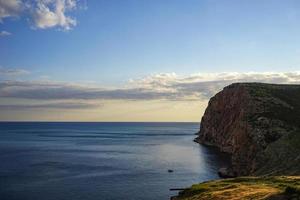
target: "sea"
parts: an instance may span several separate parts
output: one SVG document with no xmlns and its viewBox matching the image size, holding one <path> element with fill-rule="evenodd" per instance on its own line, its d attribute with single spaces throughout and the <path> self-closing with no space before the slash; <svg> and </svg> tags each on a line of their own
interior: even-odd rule
<svg viewBox="0 0 300 200">
<path fill-rule="evenodd" d="M 186 188 L 196 183 L 218 178 L 217 172 L 219 168 L 228 164 L 228 158 L 215 149 L 206 147 L 193 142 L 199 129 L 199 123 L 124 123 L 119 122 L 113 123 L 107 122 L 103 123 L 93 122 L 86 123 L 80 122 L 0 122 L 0 200 L 7 200 L 146 200 L 167 200 L 179 192 L 169 190 L 173 188 Z"/>
</svg>

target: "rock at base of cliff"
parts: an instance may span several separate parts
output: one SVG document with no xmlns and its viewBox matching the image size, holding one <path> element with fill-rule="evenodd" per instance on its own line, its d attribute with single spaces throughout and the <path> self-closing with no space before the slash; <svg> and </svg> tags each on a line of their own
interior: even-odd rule
<svg viewBox="0 0 300 200">
<path fill-rule="evenodd" d="M 232 178 L 236 177 L 235 173 L 231 170 L 233 169 L 222 167 L 224 168 L 220 168 L 218 171 L 218 175 L 222 178 Z"/>
</svg>

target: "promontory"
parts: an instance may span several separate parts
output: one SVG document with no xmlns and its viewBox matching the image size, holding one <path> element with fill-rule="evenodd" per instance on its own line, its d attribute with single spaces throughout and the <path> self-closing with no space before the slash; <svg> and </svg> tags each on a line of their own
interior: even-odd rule
<svg viewBox="0 0 300 200">
<path fill-rule="evenodd" d="M 203 183 L 192 187 L 182 192 L 176 199 L 188 199 L 183 196 L 194 197 L 190 199 L 200 199 L 205 195 L 212 195 L 209 199 L 286 199 L 293 198 L 300 199 L 300 138 L 300 85 L 271 84 L 259 83 L 235 83 L 226 87 L 209 100 L 208 106 L 202 118 L 199 133 L 195 141 L 201 144 L 218 147 L 220 151 L 228 153 L 231 158 L 231 165 L 218 171 L 222 177 L 231 177 L 231 179 L 220 180 Z M 213 193 L 217 194 L 221 194 L 225 186 L 231 189 L 227 191 L 228 197 L 218 198 L 214 198 Z M 238 190 L 243 191 L 243 187 L 248 196 L 236 193 Z M 237 190 L 234 195 L 229 198 L 231 190 L 232 191 Z M 249 187 L 254 185 L 262 184 L 261 187 Z M 259 197 L 254 196 L 259 193 L 263 194 Z M 265 188 L 262 190 L 257 190 L 260 188 Z M 197 198 L 198 194 L 202 194 Z M 250 194 L 252 190 L 253 195 Z"/>
</svg>

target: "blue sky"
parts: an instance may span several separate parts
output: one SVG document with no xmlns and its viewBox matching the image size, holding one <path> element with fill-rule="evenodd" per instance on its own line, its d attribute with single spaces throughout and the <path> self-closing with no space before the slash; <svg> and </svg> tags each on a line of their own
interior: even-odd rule
<svg viewBox="0 0 300 200">
<path fill-rule="evenodd" d="M 72 30 L 65 32 L 59 31 L 57 27 L 39 30 L 32 28 L 27 15 L 19 19 L 4 19 L 0 26 L 0 30 L 6 30 L 13 34 L 8 37 L 1 37 L 0 42 L 1 47 L 0 54 L 1 66 L 14 68 L 19 67 L 42 75 L 46 75 L 61 80 L 85 80 L 111 82 L 118 81 L 152 73 L 172 72 L 183 74 L 202 72 L 247 71 L 271 71 L 294 70 L 299 69 L 300 17 L 300 1 L 236 1 L 166 0 L 162 1 L 136 0 L 117 0 L 105 1 L 87 1 L 87 9 L 78 9 L 69 13 L 79 22 Z"/>
<path fill-rule="evenodd" d="M 0 65 L 3 71 L 20 69 L 29 72 L 24 76 L 7 76 L 0 77 L 3 80 L 40 81 L 38 80 L 58 81 L 66 83 L 94 83 L 101 87 L 120 87 L 132 80 L 138 80 L 159 74 L 175 74 L 186 78 L 193 74 L 222 73 L 279 73 L 295 72 L 300 70 L 300 2 L 296 0 L 225 0 L 96 0 L 51 0 L 46 3 L 42 0 L 0 0 L 0 8 L 8 9 L 8 2 L 15 2 L 6 13 L 0 13 L 0 33 L 9 33 L 0 35 Z M 61 13 L 54 13 L 59 4 L 64 7 Z M 47 18 L 49 13 L 53 15 L 60 14 L 59 18 Z M 12 11 L 11 7 L 17 5 L 18 9 Z"/>
</svg>

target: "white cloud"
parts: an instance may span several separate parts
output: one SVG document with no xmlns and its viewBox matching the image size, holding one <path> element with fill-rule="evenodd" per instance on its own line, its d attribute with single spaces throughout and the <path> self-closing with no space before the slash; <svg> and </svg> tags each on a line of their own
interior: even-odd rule
<svg viewBox="0 0 300 200">
<path fill-rule="evenodd" d="M 22 7 L 22 2 L 19 0 L 0 0 L 0 21 L 1 23 L 3 19 L 9 17 L 14 17 L 18 15 Z"/>
<path fill-rule="evenodd" d="M 66 100 L 70 99 L 77 100 L 160 100 L 183 101 L 194 101 L 207 100 L 224 87 L 235 82 L 255 82 L 300 84 L 300 72 L 291 72 L 287 73 L 225 73 L 195 74 L 183 77 L 175 74 L 161 74 L 153 75 L 137 80 L 131 80 L 127 86 L 125 87 L 111 89 L 98 86 L 87 86 L 89 85 L 44 81 L 5 81 L 0 82 L 0 97 L 11 98 L 33 99 L 40 100 Z"/>
<path fill-rule="evenodd" d="M 0 37 L 3 36 L 7 36 L 11 35 L 11 33 L 6 31 L 0 31 Z"/>
<path fill-rule="evenodd" d="M 76 1 L 74 0 L 38 0 L 35 7 L 33 9 L 33 19 L 35 27 L 43 29 L 54 27 L 59 27 L 65 30 L 69 30 L 77 24 L 76 19 L 73 18 L 69 16 L 66 16 L 66 12 L 72 10 L 76 8 Z"/>
<path fill-rule="evenodd" d="M 43 110 L 47 109 L 70 110 L 88 110 L 106 106 L 106 103 L 112 100 L 129 101 L 146 101 L 153 100 L 164 101 L 168 103 L 188 103 L 205 102 L 224 87 L 235 82 L 259 82 L 285 84 L 300 84 L 300 72 L 266 73 L 206 73 L 194 74 L 187 76 L 179 76 L 173 73 L 167 74 L 160 74 L 152 75 L 139 79 L 129 81 L 126 86 L 117 88 L 107 87 L 103 87 L 96 85 L 89 85 L 77 83 L 58 82 L 46 80 L 42 81 L 0 81 L 0 110 Z M 29 73 L 24 70 L 9 70 L 0 68 L 0 75 L 13 76 Z"/>
<path fill-rule="evenodd" d="M 74 17 L 70 16 L 70 12 L 76 10 L 78 6 L 77 5 L 77 0 L 0 0 L 0 22 L 2 22 L 4 18 L 20 16 L 25 16 L 29 18 L 32 23 L 34 28 L 43 29 L 53 28 L 56 27 L 62 30 L 69 30 L 76 26 L 77 22 Z M 79 5 L 79 9 L 81 8 Z"/>
<path fill-rule="evenodd" d="M 137 80 L 131 80 L 130 84 L 137 85 L 143 88 L 150 89 L 157 91 L 165 92 L 171 94 L 171 98 L 179 99 L 183 99 L 198 100 L 201 98 L 208 99 L 225 86 L 235 82 L 261 82 L 268 83 L 287 84 L 285 83 L 294 84 L 300 84 L 300 72 L 281 73 L 277 72 L 266 72 L 262 73 L 250 72 L 246 73 L 228 72 L 223 73 L 205 73 L 193 74 L 188 76 L 182 77 L 177 75 L 173 73 L 169 74 L 163 74 L 153 75 Z"/>
</svg>

